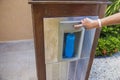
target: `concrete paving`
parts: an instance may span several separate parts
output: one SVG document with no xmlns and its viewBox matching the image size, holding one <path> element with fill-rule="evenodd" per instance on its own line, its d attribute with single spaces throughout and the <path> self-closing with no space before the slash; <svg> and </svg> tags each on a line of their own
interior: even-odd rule
<svg viewBox="0 0 120 80">
<path fill-rule="evenodd" d="M 23 41 L 21 42 L 14 42 L 10 43 L 12 42 L 8 43 L 0 43 L 0 80 L 37 80 L 36 73 L 35 59 L 33 41 Z"/>
<path fill-rule="evenodd" d="M 35 54 L 34 49 L 33 40 L 29 41 L 16 42 L 10 43 L 0 43 L 0 80 L 37 80 L 36 74 L 35 57 L 34 52 Z M 120 53 L 117 53 L 112 56 L 110 57 L 95 58 L 93 63 L 90 75 L 89 80 L 120 80 Z"/>
</svg>

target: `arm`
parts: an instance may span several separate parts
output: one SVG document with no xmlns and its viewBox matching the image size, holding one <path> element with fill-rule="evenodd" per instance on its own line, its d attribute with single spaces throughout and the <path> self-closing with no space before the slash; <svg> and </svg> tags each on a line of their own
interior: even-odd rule
<svg viewBox="0 0 120 80">
<path fill-rule="evenodd" d="M 120 24 L 120 13 L 116 13 L 116 14 L 110 16 L 100 19 L 102 27 L 103 26 L 116 24 Z M 81 20 L 82 24 L 74 25 L 74 26 L 76 29 L 82 26 L 85 26 L 85 28 L 90 29 L 99 27 L 99 25 L 98 20 L 93 20 L 88 18 L 84 18 L 86 19 Z"/>
<path fill-rule="evenodd" d="M 101 19 L 102 26 L 111 25 L 116 24 L 120 24 L 120 13 L 118 13 L 113 15 L 112 15 L 108 17 Z"/>
</svg>

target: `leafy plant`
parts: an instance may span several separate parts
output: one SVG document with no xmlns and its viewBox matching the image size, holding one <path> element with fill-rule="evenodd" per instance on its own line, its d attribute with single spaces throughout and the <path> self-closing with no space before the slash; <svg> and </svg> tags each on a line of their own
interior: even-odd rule
<svg viewBox="0 0 120 80">
<path fill-rule="evenodd" d="M 113 3 L 109 6 L 108 7 L 106 11 L 106 16 L 109 16 L 115 13 L 120 11 L 120 0 L 109 0 Z"/>
<path fill-rule="evenodd" d="M 119 51 L 117 50 L 120 50 L 120 39 L 113 36 L 107 36 L 109 37 L 101 38 L 100 38 L 98 42 L 98 46 L 96 52 L 97 52 L 96 56 L 104 56 L 105 55 L 110 56 L 115 53 Z"/>
<path fill-rule="evenodd" d="M 98 41 L 98 45 L 96 51 L 96 56 L 107 56 L 105 55 L 110 56 L 115 53 L 119 51 L 120 51 L 120 23 L 119 25 L 115 25 L 107 26 L 103 27 L 101 32 L 100 39 Z M 113 3 L 110 5 L 108 7 L 106 11 L 106 16 L 109 16 L 116 13 L 120 11 L 120 0 L 111 0 Z"/>
</svg>

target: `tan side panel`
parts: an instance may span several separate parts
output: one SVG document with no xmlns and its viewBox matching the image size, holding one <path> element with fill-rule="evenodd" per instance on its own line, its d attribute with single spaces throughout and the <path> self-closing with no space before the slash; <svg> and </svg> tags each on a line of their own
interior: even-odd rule
<svg viewBox="0 0 120 80">
<path fill-rule="evenodd" d="M 52 64 L 46 64 L 46 79 L 48 80 L 52 80 Z"/>
<path fill-rule="evenodd" d="M 57 64 L 53 64 L 52 67 L 52 80 L 59 80 L 59 63 L 55 63 Z M 49 79 L 48 78 L 48 80 L 49 80 Z"/>
<path fill-rule="evenodd" d="M 68 69 L 68 63 L 64 62 L 59 62 L 61 63 L 47 64 L 46 65 L 46 76 L 47 78 L 45 79 L 50 80 L 68 80 L 68 71 L 69 67 Z"/>
<path fill-rule="evenodd" d="M 59 18 L 55 19 L 57 18 L 44 18 L 44 32 L 45 46 L 45 61 L 46 63 L 57 62 L 58 48 L 58 34 L 59 20 L 60 22 Z"/>
<path fill-rule="evenodd" d="M 68 80 L 68 75 L 69 65 L 68 67 L 69 62 L 62 62 L 58 64 L 60 64 L 59 67 L 60 65 L 59 71 L 60 69 L 59 74 L 59 80 Z"/>
</svg>

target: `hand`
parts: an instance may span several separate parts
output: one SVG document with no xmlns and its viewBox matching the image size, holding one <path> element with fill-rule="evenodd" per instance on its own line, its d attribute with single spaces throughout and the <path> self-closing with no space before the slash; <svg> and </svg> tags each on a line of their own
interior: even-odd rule
<svg viewBox="0 0 120 80">
<path fill-rule="evenodd" d="M 74 28 L 77 29 L 84 26 L 87 30 L 88 29 L 97 28 L 98 26 L 98 21 L 97 20 L 93 20 L 88 18 L 86 18 L 82 20 L 81 21 L 82 24 L 74 25 Z"/>
</svg>

